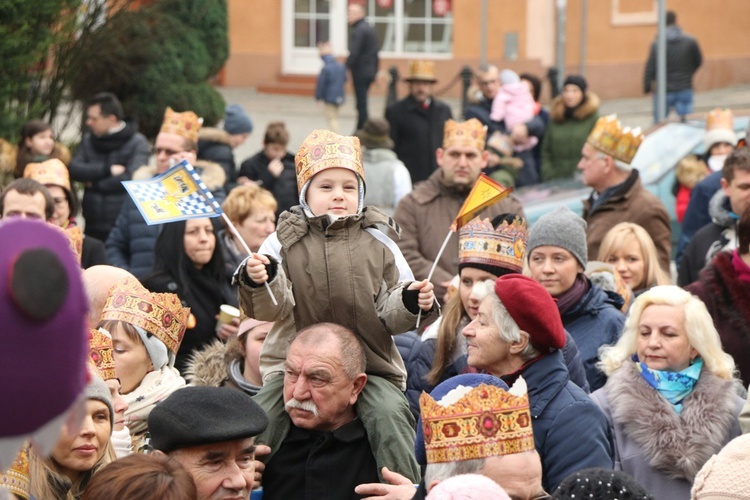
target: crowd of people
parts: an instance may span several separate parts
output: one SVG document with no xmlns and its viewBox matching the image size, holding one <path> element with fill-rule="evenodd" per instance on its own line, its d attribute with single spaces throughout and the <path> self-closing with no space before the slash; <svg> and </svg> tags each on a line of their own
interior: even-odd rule
<svg viewBox="0 0 750 500">
<path fill-rule="evenodd" d="M 332 130 L 312 130 L 297 151 L 288 151 L 289 133 L 282 121 L 269 124 L 258 154 L 236 163 L 233 150 L 252 133 L 252 120 L 239 105 L 228 106 L 222 128 L 205 128 L 194 111 L 167 109 L 152 149 L 111 93 L 98 94 L 86 105 L 86 132 L 73 155 L 39 119 L 24 125 L 12 173 L 0 193 L 0 310 L 6 347 L 0 353 L 3 398 L 19 410 L 0 415 L 0 498 L 73 499 L 197 498 L 334 499 L 749 498 L 750 410 L 745 387 L 750 383 L 750 151 L 738 145 L 729 110 L 715 110 L 708 118 L 705 157 L 682 160 L 675 187 L 687 227 L 706 223 L 681 237 L 676 280 L 671 276 L 672 230 L 666 206 L 644 187 L 632 161 L 644 137 L 612 116 L 598 116 L 599 100 L 580 75 L 570 75 L 547 112 L 540 104 L 538 78 L 482 65 L 463 120 L 453 120 L 451 109 L 432 95 L 436 80 L 432 61 L 412 61 L 407 79 L 411 94 L 388 108 L 384 118 L 367 116 L 368 57 L 359 53 L 348 61 L 357 93 L 358 131 L 349 137 Z M 226 219 L 194 216 L 160 225 L 148 225 L 120 181 L 153 179 L 184 159 L 191 163 L 222 206 Z M 522 203 L 512 192 L 460 225 L 455 218 L 483 174 L 510 187 L 578 174 L 591 190 L 580 215 L 561 205 L 528 225 Z M 365 51 L 371 34 L 357 7 L 349 10 L 358 50 Z"/>
</svg>

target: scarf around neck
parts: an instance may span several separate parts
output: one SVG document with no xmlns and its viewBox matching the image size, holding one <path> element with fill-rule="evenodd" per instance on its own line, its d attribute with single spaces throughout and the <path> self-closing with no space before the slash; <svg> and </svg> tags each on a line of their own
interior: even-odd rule
<svg viewBox="0 0 750 500">
<path fill-rule="evenodd" d="M 147 431 L 147 422 L 148 416 L 157 403 L 165 399 L 176 390 L 187 385 L 176 369 L 167 365 L 158 370 L 147 373 L 137 388 L 128 394 L 123 395 L 129 406 L 125 414 L 125 423 L 132 436 L 139 436 Z"/>
<path fill-rule="evenodd" d="M 578 273 L 578 274 L 573 284 L 569 289 L 558 296 L 556 302 L 561 315 L 565 314 L 571 307 L 578 303 L 589 290 L 590 288 L 590 283 L 583 273 Z"/>
<path fill-rule="evenodd" d="M 638 361 L 636 354 L 633 359 L 643 379 L 668 401 L 678 415 L 681 413 L 683 406 L 682 402 L 693 390 L 696 383 L 700 376 L 704 363 L 700 357 L 696 357 L 692 364 L 681 371 L 677 372 L 661 370 L 656 370 L 648 368 L 646 364 Z"/>
</svg>

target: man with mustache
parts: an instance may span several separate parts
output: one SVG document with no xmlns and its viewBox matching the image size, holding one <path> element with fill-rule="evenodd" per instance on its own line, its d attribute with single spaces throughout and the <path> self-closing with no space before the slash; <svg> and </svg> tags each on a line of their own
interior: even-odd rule
<svg viewBox="0 0 750 500">
<path fill-rule="evenodd" d="M 320 323 L 301 330 L 289 345 L 286 359 L 283 396 L 286 410 L 285 425 L 277 427 L 286 435 L 280 447 L 267 456 L 265 470 L 263 474 L 264 500 L 299 498 L 312 498 L 359 499 L 354 490 L 358 484 L 378 482 L 377 466 L 363 425 L 357 417 L 355 403 L 367 380 L 364 349 L 358 337 L 345 327 L 330 323 Z M 258 438 L 258 442 L 266 442 L 262 433 Z"/>
</svg>

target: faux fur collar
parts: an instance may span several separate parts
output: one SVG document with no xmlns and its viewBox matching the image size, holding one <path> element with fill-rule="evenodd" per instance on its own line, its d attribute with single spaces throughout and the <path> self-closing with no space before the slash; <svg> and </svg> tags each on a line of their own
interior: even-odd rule
<svg viewBox="0 0 750 500">
<path fill-rule="evenodd" d="M 684 400 L 682 414 L 678 415 L 664 398 L 648 385 L 632 362 L 626 362 L 611 375 L 605 386 L 614 421 L 623 426 L 625 432 L 642 450 L 650 466 L 676 479 L 694 480 L 696 474 L 711 456 L 719 452 L 737 419 L 734 383 L 714 376 L 704 369 L 692 393 Z"/>
<path fill-rule="evenodd" d="M 210 190 L 214 190 L 222 187 L 226 181 L 226 174 L 221 166 L 216 163 L 204 160 L 197 160 L 193 166 L 199 171 L 201 178 Z M 132 180 L 147 180 L 152 178 L 157 175 L 156 165 L 146 165 L 138 168 L 133 174 Z"/>
<path fill-rule="evenodd" d="M 596 94 L 592 92 L 586 92 L 587 100 L 573 112 L 573 118 L 580 121 L 586 119 L 594 113 L 598 111 L 600 104 L 600 100 Z M 552 100 L 550 107 L 550 118 L 557 123 L 561 123 L 565 121 L 565 107 L 561 95 Z"/>
<path fill-rule="evenodd" d="M 732 262 L 732 252 L 721 252 L 714 257 L 713 261 L 701 271 L 701 277 L 705 284 L 708 292 L 715 297 L 714 303 L 722 317 L 737 333 L 741 334 L 746 342 L 750 343 L 750 286 L 744 283 L 737 278 Z"/>
<path fill-rule="evenodd" d="M 217 338 L 202 349 L 194 352 L 188 361 L 184 373 L 184 378 L 190 385 L 219 387 L 228 377 L 228 361 L 226 358 L 227 352 L 226 345 Z"/>
<path fill-rule="evenodd" d="M 231 146 L 231 136 L 229 133 L 222 129 L 211 127 L 200 128 L 199 135 L 199 141 L 214 142 L 225 144 Z"/>
</svg>

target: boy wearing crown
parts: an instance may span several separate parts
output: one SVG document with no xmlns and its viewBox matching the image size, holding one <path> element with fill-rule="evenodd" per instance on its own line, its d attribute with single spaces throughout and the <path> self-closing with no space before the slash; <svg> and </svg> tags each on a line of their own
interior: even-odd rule
<svg viewBox="0 0 750 500">
<path fill-rule="evenodd" d="M 295 157 L 300 205 L 281 215 L 276 232 L 269 237 L 259 251 L 246 259 L 235 274 L 235 281 L 239 283 L 240 305 L 247 317 L 275 322 L 264 343 L 259 360 L 264 386 L 256 398 L 269 415 L 270 425 L 264 436 L 274 452 L 284 437 L 277 429 L 289 419 L 284 414 L 282 396 L 284 366 L 288 341 L 297 330 L 320 322 L 332 322 L 348 327 L 362 339 L 366 353 L 368 382 L 357 404 L 358 414 L 366 429 L 379 467 L 397 468 L 414 480 L 419 480 L 419 471 L 412 453 L 414 421 L 403 393 L 406 381 L 405 367 L 392 336 L 414 328 L 418 315 L 431 311 L 434 302 L 433 285 L 426 281 L 415 282 L 408 265 L 393 241 L 375 227 L 380 224 L 400 233 L 392 219 L 374 207 L 363 207 L 365 184 L 359 141 L 356 137 L 344 137 L 329 131 L 317 130 L 308 136 Z M 273 303 L 266 287 L 267 282 L 279 304 Z"/>
<path fill-rule="evenodd" d="M 662 269 L 669 274 L 671 254 L 671 227 L 668 212 L 661 201 L 644 187 L 641 181 L 638 170 L 632 167 L 631 163 L 643 140 L 640 129 L 623 128 L 615 115 L 608 115 L 598 119 L 582 150 L 582 156 L 577 168 L 581 171 L 584 184 L 593 188 L 591 195 L 583 204 L 583 217 L 587 223 L 586 233 L 589 259 L 597 258 L 601 243 L 608 230 L 620 222 L 630 222 L 642 226 L 651 236 L 656 247 Z"/>
</svg>

